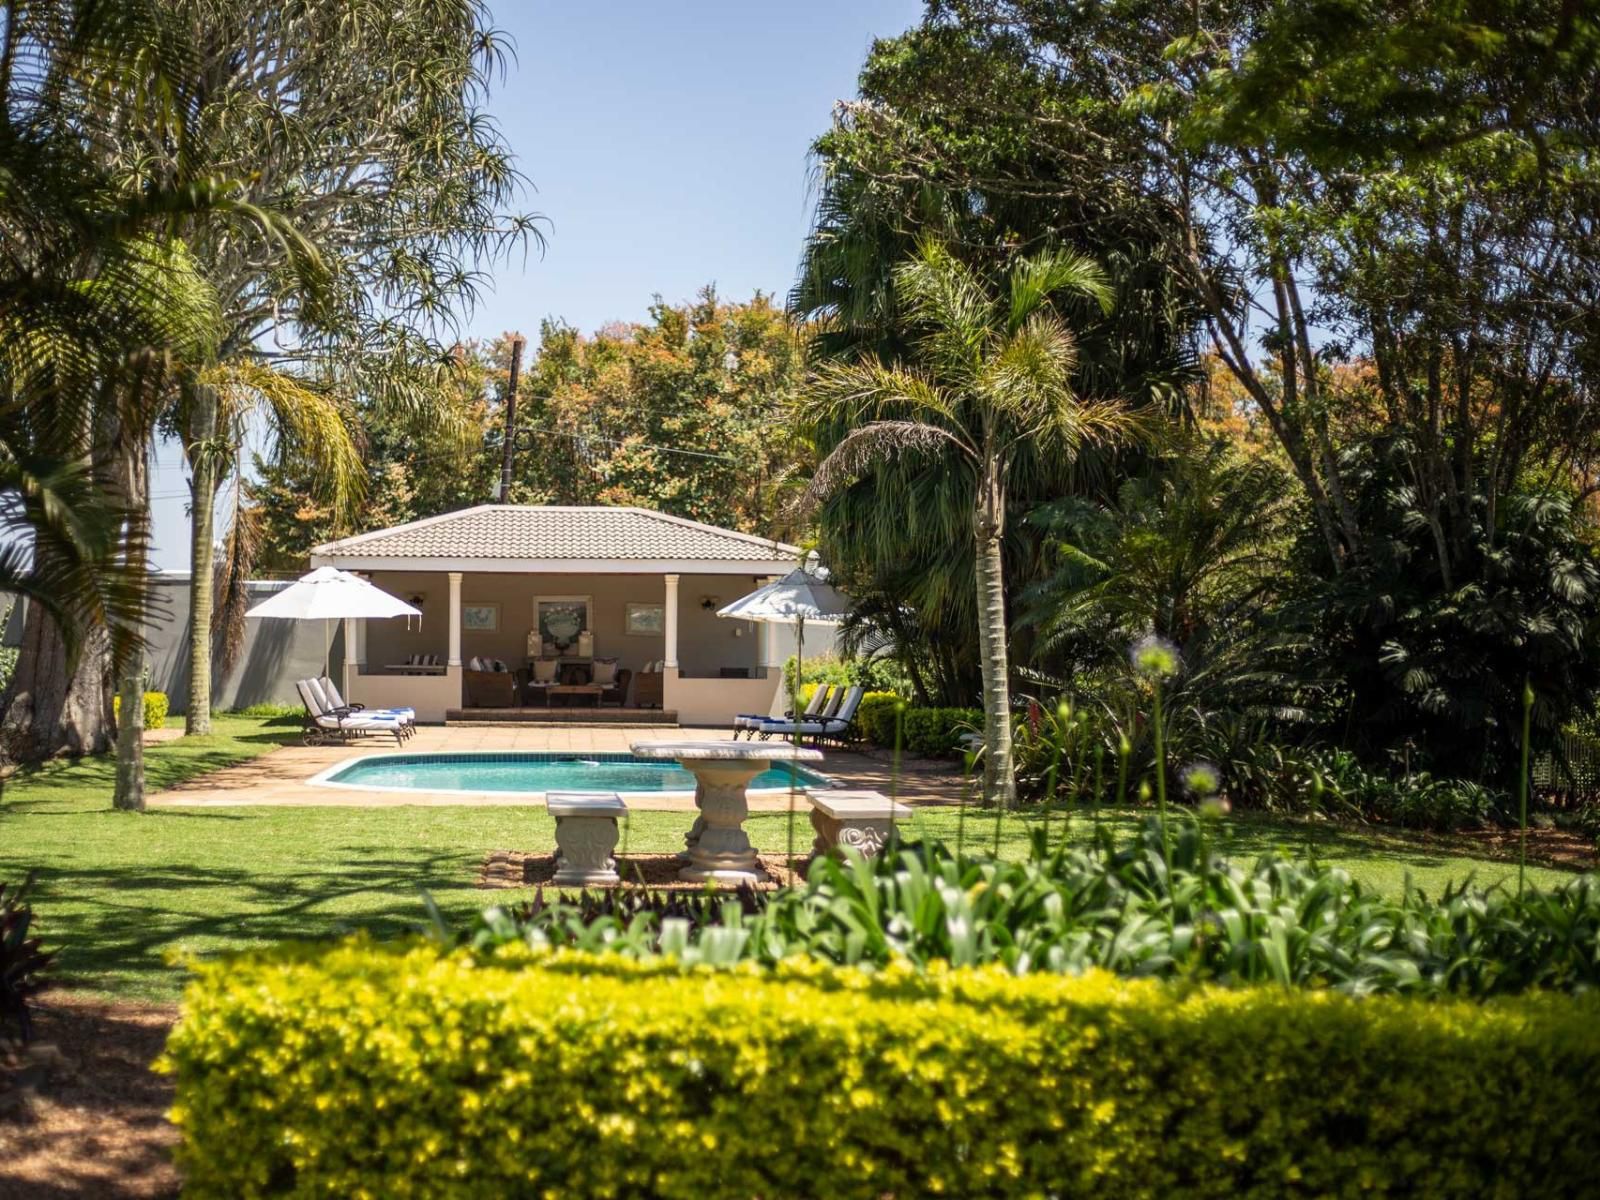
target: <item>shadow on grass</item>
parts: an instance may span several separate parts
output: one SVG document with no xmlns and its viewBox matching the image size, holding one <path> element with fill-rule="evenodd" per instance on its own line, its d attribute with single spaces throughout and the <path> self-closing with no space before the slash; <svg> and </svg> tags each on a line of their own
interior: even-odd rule
<svg viewBox="0 0 1600 1200">
<path fill-rule="evenodd" d="M 285 940 L 314 940 L 362 929 L 382 938 L 419 931 L 429 920 L 420 895 L 425 890 L 447 893 L 472 886 L 473 855 L 453 853 L 395 855 L 392 847 L 346 846 L 338 854 L 294 872 L 267 875 L 241 866 L 154 866 L 147 868 L 40 867 L 33 900 L 47 944 L 60 952 L 55 973 L 58 981 L 103 984 L 107 975 L 142 982 L 137 990 L 154 993 L 171 989 L 169 954 L 176 947 L 197 957 Z"/>
</svg>

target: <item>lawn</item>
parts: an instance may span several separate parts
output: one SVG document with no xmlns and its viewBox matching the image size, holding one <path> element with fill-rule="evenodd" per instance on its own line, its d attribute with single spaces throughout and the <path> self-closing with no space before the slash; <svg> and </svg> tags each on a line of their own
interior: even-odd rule
<svg viewBox="0 0 1600 1200">
<path fill-rule="evenodd" d="M 159 809 L 140 815 L 110 810 L 112 764 L 102 759 L 50 765 L 7 781 L 0 803 L 0 879 L 17 879 L 36 868 L 39 932 L 61 952 L 55 977 L 64 983 L 129 997 L 171 999 L 181 984 L 182 972 L 168 961 L 175 952 L 204 955 L 261 942 L 364 928 L 385 936 L 414 928 L 424 919 L 418 892 L 426 888 L 450 920 L 461 920 L 491 901 L 516 898 L 517 892 L 488 892 L 472 886 L 483 857 L 492 849 L 543 849 L 553 846 L 553 823 L 541 807 Z M 1484 885 L 1515 876 L 1515 866 L 1475 859 L 1448 843 L 1391 833 L 1252 817 L 1232 818 L 1228 831 L 1235 854 L 1252 855 L 1275 846 L 1300 851 L 1310 848 L 1324 861 L 1342 864 L 1371 886 L 1398 893 L 1406 877 L 1431 892 L 1472 875 Z M 152 789 L 271 750 L 295 732 L 254 719 L 221 717 L 211 738 L 153 745 L 146 756 Z M 979 810 L 924 809 L 913 820 L 913 832 L 983 849 L 993 843 L 994 817 Z M 688 818 L 680 812 L 637 812 L 629 819 L 628 846 L 641 852 L 679 849 Z M 787 814 L 752 816 L 748 828 L 759 849 L 784 852 L 788 839 Z M 1037 817 L 1007 817 L 1001 828 L 1002 854 L 1021 855 Z M 1531 881 L 1546 886 L 1570 877 L 1562 872 L 1530 868 Z M 794 832 L 799 849 L 809 845 L 809 824 L 801 817 Z M 1089 820 L 1073 818 L 1068 836 L 1088 837 Z M 1107 817 L 1120 832 L 1134 827 L 1134 815 Z M 1053 840 L 1070 828 L 1059 813 L 1051 819 Z"/>
</svg>

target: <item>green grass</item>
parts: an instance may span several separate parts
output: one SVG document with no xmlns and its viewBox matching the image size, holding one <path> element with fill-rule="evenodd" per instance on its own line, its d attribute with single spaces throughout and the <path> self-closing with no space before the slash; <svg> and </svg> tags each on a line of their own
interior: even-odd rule
<svg viewBox="0 0 1600 1200">
<path fill-rule="evenodd" d="M 520 895 L 472 887 L 483 856 L 492 849 L 545 849 L 553 846 L 553 823 L 542 808 L 481 807 L 155 809 L 141 815 L 110 809 L 113 769 L 108 759 L 50 764 L 8 780 L 0 797 L 0 879 L 17 879 L 36 868 L 38 930 L 59 953 L 57 981 L 122 996 L 171 1000 L 181 986 L 182 972 L 168 961 L 174 953 L 205 955 L 283 938 L 318 936 L 361 927 L 386 936 L 419 927 L 424 917 L 418 894 L 426 888 L 449 919 L 459 921 L 491 902 Z M 1471 858 L 1447 841 L 1250 816 L 1232 818 L 1228 826 L 1233 852 L 1252 856 L 1272 847 L 1315 853 L 1378 888 L 1397 894 L 1409 872 L 1414 883 L 1432 892 L 1471 876 L 1484 885 L 1515 877 L 1515 865 Z M 213 736 L 151 746 L 146 769 L 152 790 L 262 753 L 294 738 L 296 730 L 257 719 L 224 716 Z M 985 850 L 994 842 L 993 814 L 939 809 L 918 811 L 911 832 Z M 637 812 L 630 817 L 628 847 L 642 852 L 679 849 L 690 817 L 682 812 Z M 787 813 L 753 815 L 747 827 L 759 849 L 782 853 L 788 841 Z M 1019 857 L 1039 816 L 1007 816 L 1001 827 L 1001 853 Z M 1051 818 L 1052 839 L 1089 837 L 1088 817 L 1075 815 L 1069 827 L 1059 812 Z M 1532 883 L 1548 886 L 1568 877 L 1559 871 L 1529 869 Z M 793 831 L 797 850 L 809 846 L 809 824 L 802 816 Z M 1122 833 L 1133 829 L 1136 815 L 1107 818 Z"/>
</svg>

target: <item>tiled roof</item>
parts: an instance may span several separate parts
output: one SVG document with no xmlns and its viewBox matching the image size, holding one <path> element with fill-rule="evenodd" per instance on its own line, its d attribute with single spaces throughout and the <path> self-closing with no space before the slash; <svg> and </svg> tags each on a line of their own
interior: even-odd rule
<svg viewBox="0 0 1600 1200">
<path fill-rule="evenodd" d="M 798 550 L 789 545 L 640 508 L 484 505 L 316 546 L 312 555 L 329 558 L 596 560 L 672 560 L 795 563 Z"/>
</svg>

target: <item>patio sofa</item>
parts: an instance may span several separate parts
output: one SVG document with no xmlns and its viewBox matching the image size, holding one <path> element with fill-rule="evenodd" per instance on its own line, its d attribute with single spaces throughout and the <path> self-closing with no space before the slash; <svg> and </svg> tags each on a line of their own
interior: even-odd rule
<svg viewBox="0 0 1600 1200">
<path fill-rule="evenodd" d="M 516 674 L 508 669 L 504 661 L 474 657 L 465 666 L 462 675 L 466 707 L 503 708 L 516 707 L 519 703 L 519 688 Z"/>
</svg>

